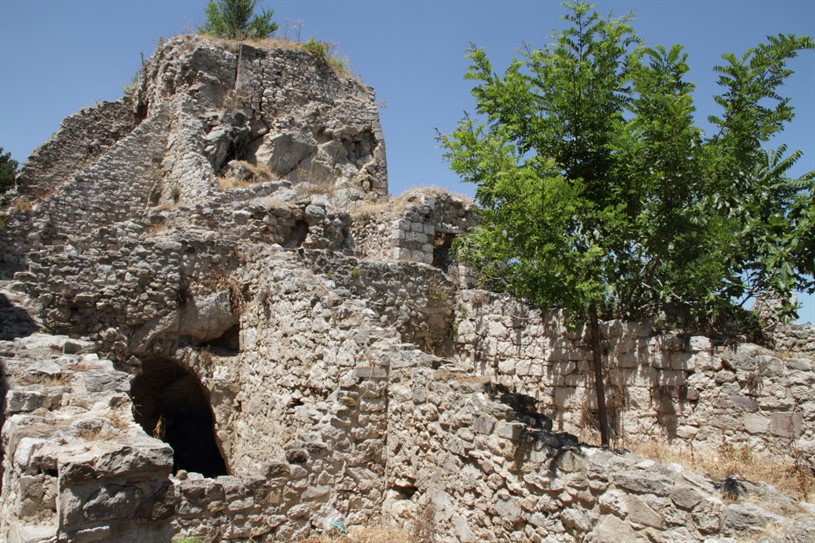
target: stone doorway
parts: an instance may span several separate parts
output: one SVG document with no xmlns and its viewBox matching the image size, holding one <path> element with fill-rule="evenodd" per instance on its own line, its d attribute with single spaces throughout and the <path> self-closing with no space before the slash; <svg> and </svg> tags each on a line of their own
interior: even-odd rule
<svg viewBox="0 0 815 543">
<path fill-rule="evenodd" d="M 226 464 L 220 451 L 214 431 L 212 409 L 205 391 L 197 378 L 170 358 L 157 358 L 143 361 L 141 373 L 132 381 L 131 394 L 134 406 L 134 417 L 147 433 L 168 443 L 174 449 L 174 472 L 181 470 L 200 473 L 207 477 L 214 477 L 228 474 Z"/>
</svg>

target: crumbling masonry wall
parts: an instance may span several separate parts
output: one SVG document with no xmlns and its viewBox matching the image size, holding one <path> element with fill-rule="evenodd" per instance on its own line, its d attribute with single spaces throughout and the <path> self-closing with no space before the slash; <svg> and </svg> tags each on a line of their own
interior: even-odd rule
<svg viewBox="0 0 815 543">
<path fill-rule="evenodd" d="M 815 453 L 815 400 L 811 393 L 815 378 L 815 368 L 810 357 L 792 350 L 780 358 L 778 353 L 751 344 L 723 345 L 703 336 L 683 336 L 675 332 L 655 330 L 650 324 L 610 321 L 601 324 L 607 400 L 614 431 L 618 444 L 656 439 L 668 441 L 677 446 L 713 450 L 725 442 L 733 446 L 745 446 L 754 451 L 776 455 L 788 454 L 792 445 L 809 454 Z M 459 362 L 471 371 L 534 398 L 543 412 L 553 420 L 556 430 L 567 431 L 591 439 L 596 436 L 597 413 L 590 348 L 586 329 L 569 330 L 558 313 L 544 314 L 510 298 L 476 290 L 463 290 L 456 311 L 456 343 Z"/>
<path fill-rule="evenodd" d="M 160 45 L 131 101 L 99 106 L 67 123 L 33 158 L 17 194 L 31 199 L 4 208 L 0 245 L 0 278 L 0 318 L 0 384 L 3 407 L 0 537 L 13 541 L 167 541 L 176 536 L 198 536 L 210 541 L 287 541 L 313 535 L 336 509 L 354 526 L 390 522 L 412 530 L 417 541 L 680 541 L 740 537 L 775 522 L 777 537 L 805 541 L 815 525 L 799 514 L 807 509 L 760 486 L 747 485 L 752 502 L 724 503 L 713 483 L 685 470 L 581 445 L 572 433 L 591 441 L 595 409 L 585 330 L 567 330 L 559 314 L 544 315 L 508 298 L 477 290 L 450 253 L 453 240 L 475 224 L 470 201 L 436 189 L 421 189 L 388 201 L 384 146 L 372 89 L 318 62 L 297 46 L 265 48 L 187 35 Z M 728 443 L 774 454 L 792 446 L 813 452 L 812 331 L 793 328 L 775 331 L 779 354 L 753 345 L 732 346 L 654 329 L 650 324 L 611 322 L 603 325 L 610 405 L 619 441 L 658 437 L 699 450 Z M 169 447 L 176 428 L 198 431 L 222 466 L 183 463 L 184 446 Z M 86 149 L 82 123 L 101 139 L 98 148 Z M 179 407 L 182 398 L 196 404 L 191 415 Z M 31 332 L 44 329 L 82 340 Z"/>
<path fill-rule="evenodd" d="M 107 540 L 126 542 L 165 543 L 171 536 L 169 519 L 173 512 L 172 504 L 165 503 L 170 484 L 168 478 L 172 464 L 172 451 L 167 445 L 144 434 L 132 421 L 128 374 L 114 370 L 111 362 L 88 352 L 94 344 L 41 334 L 13 341 L 0 341 L 0 364 L 8 382 L 2 438 L 3 479 L 0 500 L 0 539 L 9 543 L 26 543 L 34 541 L 85 542 Z"/>
<path fill-rule="evenodd" d="M 393 522 L 409 529 L 418 541 L 497 542 L 534 541 L 557 543 L 585 542 L 720 541 L 745 540 L 771 525 L 774 536 L 791 541 L 806 541 L 809 536 L 807 518 L 793 499 L 780 497 L 767 487 L 747 484 L 754 501 L 730 502 L 721 499 L 710 480 L 676 465 L 664 465 L 629 454 L 622 454 L 578 444 L 574 436 L 548 431 L 550 422 L 525 409 L 530 398 L 500 389 L 456 366 L 429 367 L 426 361 L 416 360 L 412 364 L 391 368 L 389 386 L 388 489 L 383 509 Z"/>
</svg>

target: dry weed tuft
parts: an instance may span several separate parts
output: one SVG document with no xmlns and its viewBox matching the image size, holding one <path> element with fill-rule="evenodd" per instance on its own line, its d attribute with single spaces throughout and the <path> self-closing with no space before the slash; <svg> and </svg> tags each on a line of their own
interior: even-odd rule
<svg viewBox="0 0 815 543">
<path fill-rule="evenodd" d="M 13 202 L 13 207 L 16 211 L 21 212 L 27 212 L 33 210 L 33 204 L 26 198 L 21 196 L 16 198 Z"/>
<path fill-rule="evenodd" d="M 218 177 L 218 186 L 220 190 L 224 190 L 244 188 L 250 187 L 257 183 L 274 180 L 276 176 L 266 164 L 258 164 L 256 165 L 246 161 L 239 161 L 244 174 L 239 177 L 229 176 Z"/>
<path fill-rule="evenodd" d="M 442 187 L 430 185 L 425 186 L 419 185 L 408 189 L 394 199 L 397 201 L 404 202 L 405 206 L 415 202 L 417 195 L 436 197 L 448 195 L 455 199 L 461 200 L 468 203 L 473 203 L 473 199 L 470 197 L 461 193 L 454 192 Z"/>
<path fill-rule="evenodd" d="M 352 527 L 347 535 L 323 535 L 306 539 L 301 543 L 414 543 L 415 539 L 412 539 L 408 533 L 403 530 L 393 528 L 381 527 Z"/>
<path fill-rule="evenodd" d="M 236 189 L 248 188 L 255 184 L 251 181 L 233 178 L 219 177 L 218 180 L 218 188 L 223 191 L 227 190 Z"/>
<path fill-rule="evenodd" d="M 748 446 L 736 447 L 724 441 L 716 453 L 697 453 L 677 450 L 661 442 L 649 441 L 625 445 L 633 452 L 660 462 L 679 464 L 691 469 L 705 473 L 711 479 L 721 481 L 730 475 L 751 482 L 762 482 L 772 485 L 779 493 L 796 499 L 808 501 L 815 499 L 815 466 L 793 446 L 790 458 L 776 459 L 757 454 Z"/>
</svg>

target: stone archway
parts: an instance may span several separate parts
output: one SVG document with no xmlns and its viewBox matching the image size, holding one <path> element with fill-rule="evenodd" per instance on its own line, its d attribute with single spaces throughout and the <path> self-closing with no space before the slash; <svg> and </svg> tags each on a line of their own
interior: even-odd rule
<svg viewBox="0 0 815 543">
<path fill-rule="evenodd" d="M 214 432 L 212 409 L 205 391 L 196 376 L 188 372 L 176 362 L 167 358 L 153 358 L 142 363 L 142 370 L 132 383 L 131 394 L 134 406 L 134 417 L 147 433 L 168 443 L 174 449 L 174 471 L 183 470 L 200 473 L 207 477 L 212 477 L 229 474 Z"/>
</svg>

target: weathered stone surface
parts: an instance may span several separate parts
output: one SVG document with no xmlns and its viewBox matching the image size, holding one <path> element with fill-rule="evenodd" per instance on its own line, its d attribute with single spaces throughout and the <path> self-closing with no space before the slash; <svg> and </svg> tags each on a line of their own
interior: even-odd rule
<svg viewBox="0 0 815 543">
<path fill-rule="evenodd" d="M 541 312 L 507 296 L 474 289 L 477 280 L 454 260 L 451 243 L 475 223 L 470 201 L 435 189 L 418 189 L 388 202 L 383 139 L 371 89 L 315 60 L 299 48 L 273 49 L 186 36 L 164 43 L 147 67 L 134 99 L 85 111 L 66 124 L 25 168 L 20 190 L 35 199 L 31 212 L 4 211 L 0 242 L 0 276 L 16 278 L 0 285 L 0 399 L 4 401 L 0 538 L 31 540 L 165 542 L 180 535 L 224 541 L 298 541 L 312 535 L 338 510 L 349 526 L 386 522 L 441 541 L 656 542 L 723 540 L 773 522 L 791 534 L 811 533 L 804 515 L 771 513 L 768 503 L 797 511 L 795 502 L 752 487 L 749 503 L 724 504 L 710 481 L 683 468 L 580 444 L 570 432 L 592 440 L 597 412 L 587 328 L 567 328 L 563 314 Z M 776 341 L 790 351 L 781 356 L 756 345 L 723 346 L 708 338 L 658 330 L 651 323 L 602 322 L 608 402 L 616 430 L 629 438 L 656 437 L 699 454 L 716 453 L 724 440 L 734 450 L 785 455 L 792 437 L 805 454 L 815 452 L 812 335 L 808 330 L 780 327 Z M 183 434 L 203 428 L 223 466 L 216 469 L 184 462 L 205 454 L 207 447 Z M 78 164 L 77 154 L 92 136 L 100 140 Z M 31 333 L 42 325 L 73 337 Z"/>
</svg>

